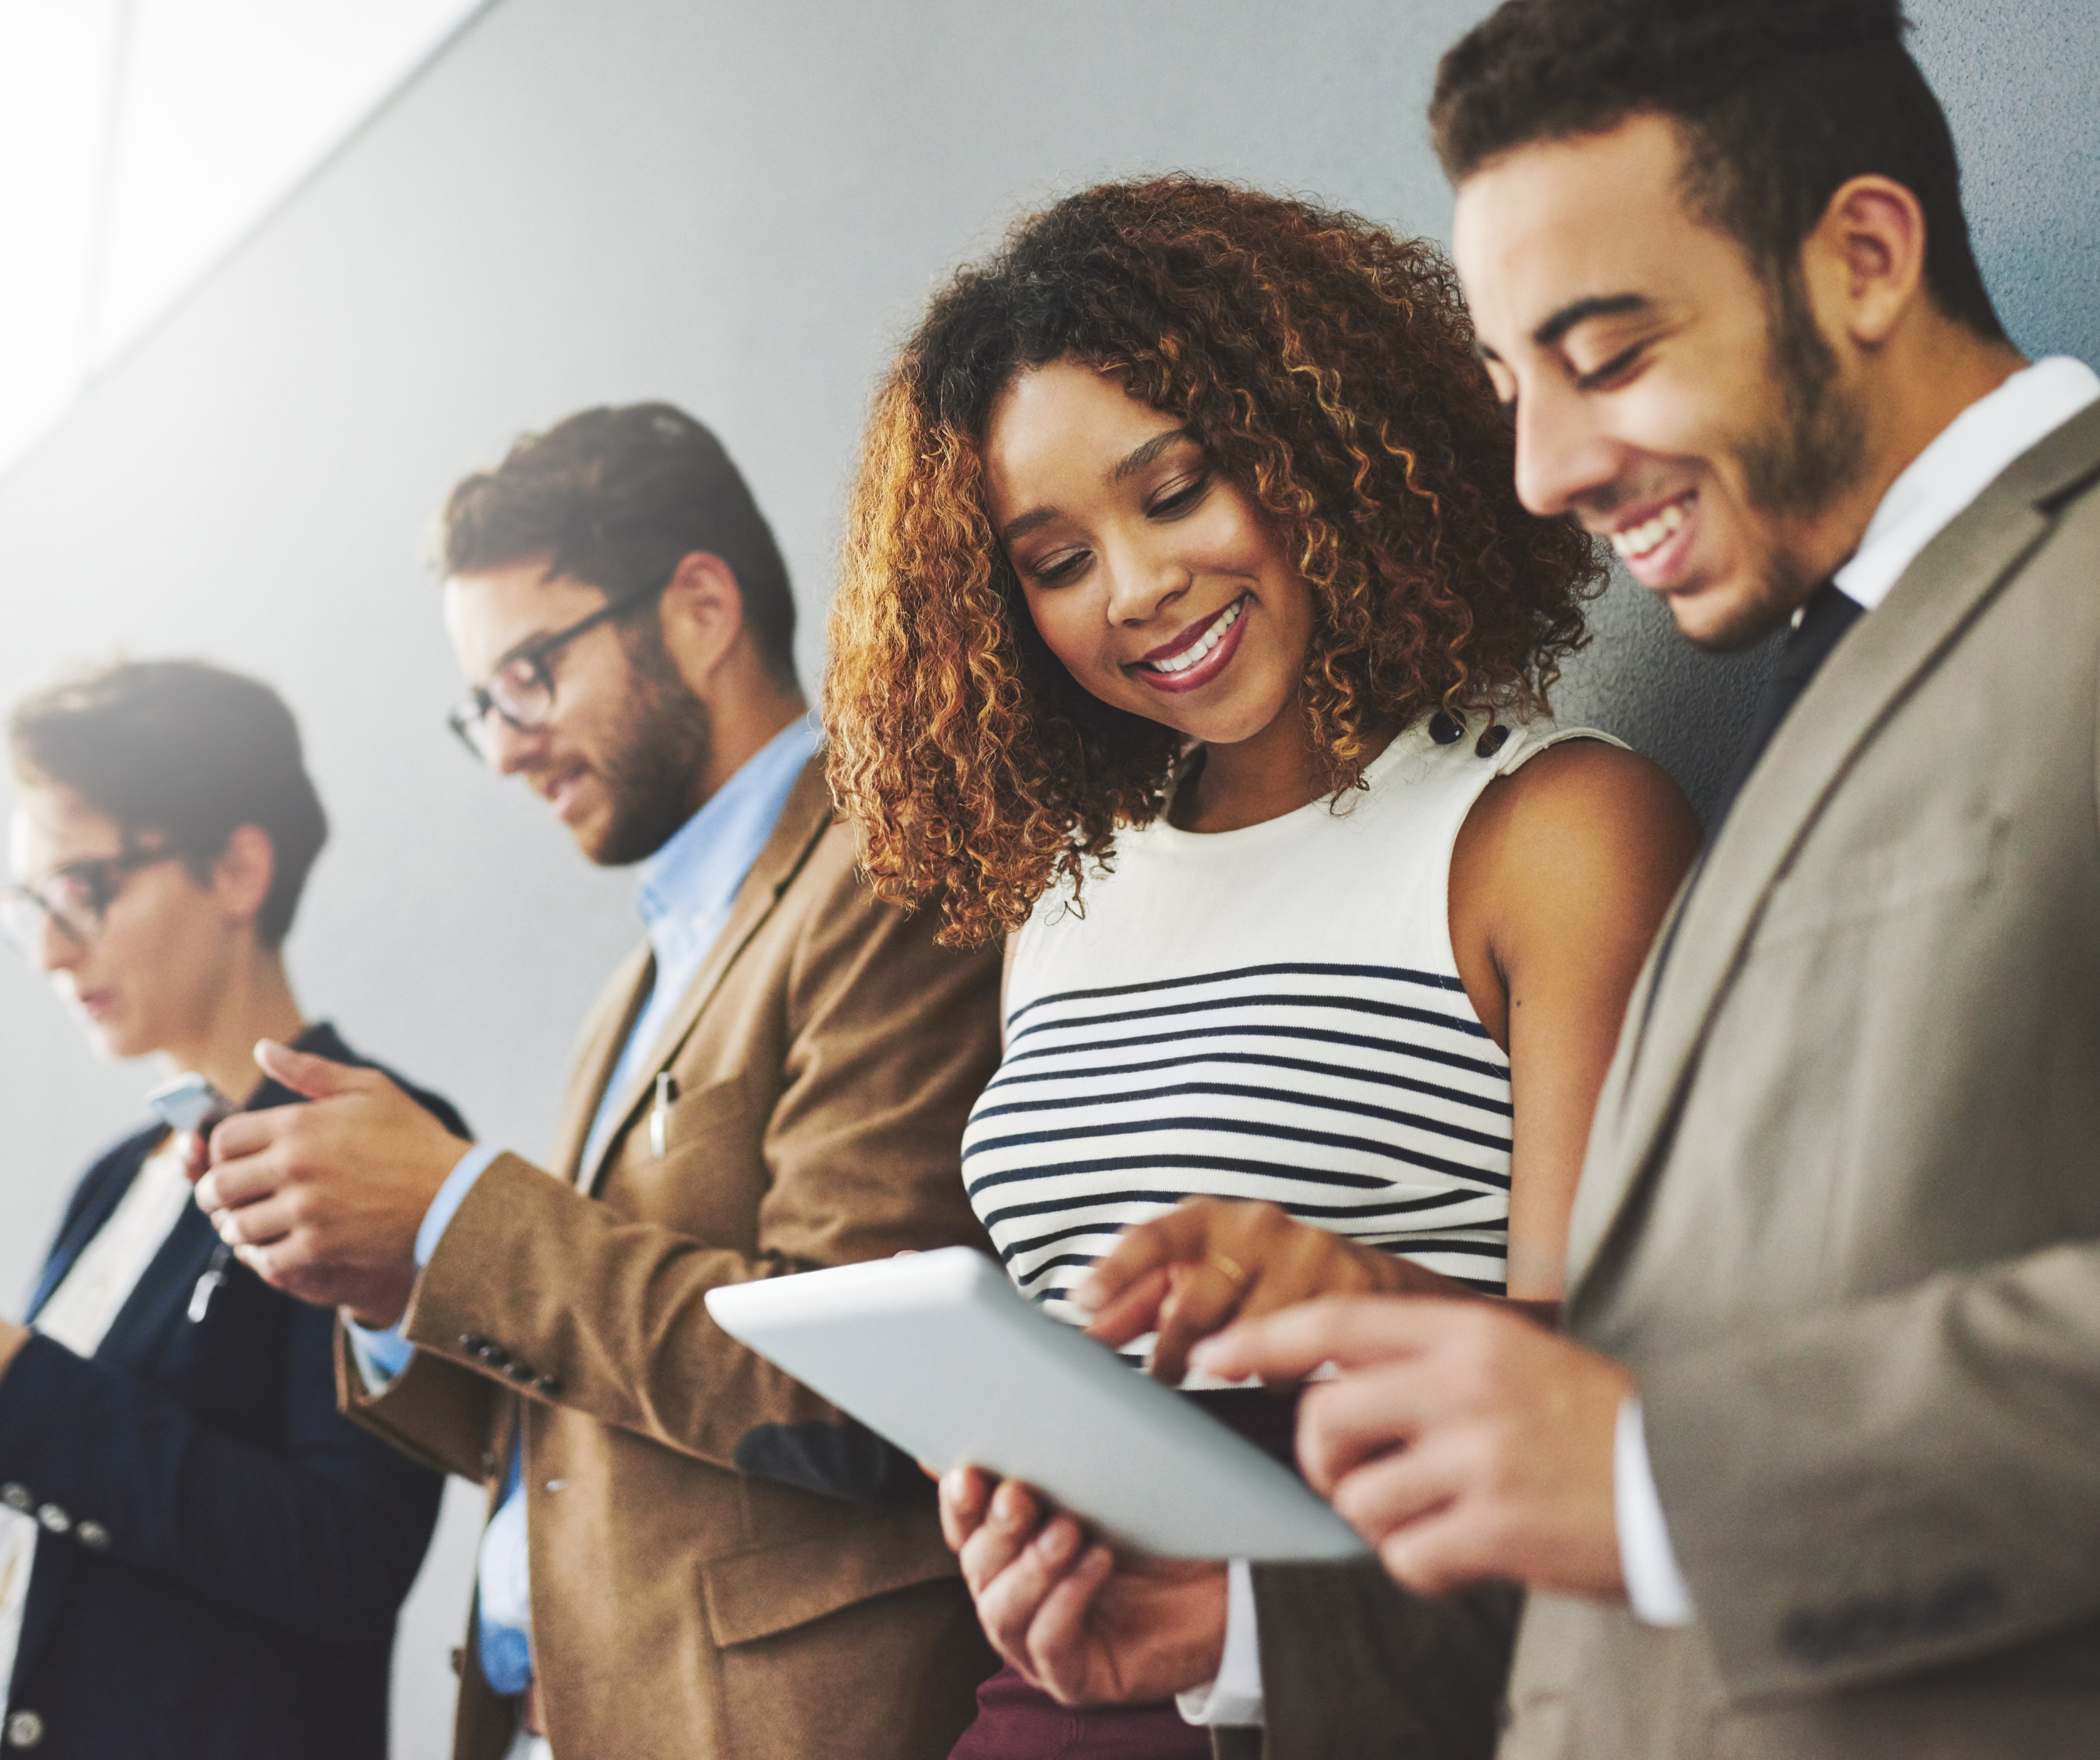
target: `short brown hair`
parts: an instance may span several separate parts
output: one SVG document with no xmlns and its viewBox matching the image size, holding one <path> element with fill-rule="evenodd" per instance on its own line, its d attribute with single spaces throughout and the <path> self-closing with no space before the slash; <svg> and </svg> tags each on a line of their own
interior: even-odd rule
<svg viewBox="0 0 2100 1760">
<path fill-rule="evenodd" d="M 1145 823 L 1159 812 L 1178 738 L 1169 728 L 1101 703 L 1072 680 L 1037 633 L 983 500 L 982 447 L 994 399 L 1021 372 L 1069 358 L 1111 375 L 1131 395 L 1181 420 L 1226 477 L 1247 494 L 1311 588 L 1315 622 L 1300 693 L 1316 748 L 1336 798 L 1359 783 L 1374 733 L 1448 706 L 1539 706 L 1564 655 L 1583 640 L 1582 601 L 1602 580 L 1595 548 L 1571 523 L 1529 516 L 1513 489 L 1513 435 L 1495 407 L 1450 267 L 1436 249 L 1352 215 L 1231 186 L 1179 177 L 1097 187 L 1021 222 L 991 261 L 960 273 L 938 297 L 880 388 L 851 498 L 825 695 L 834 790 L 862 825 L 877 891 L 898 903 L 939 900 L 949 943 L 977 943 L 1020 924 L 1047 889 L 1110 854 L 1117 825 Z"/>
<path fill-rule="evenodd" d="M 793 682 L 796 609 L 784 560 L 749 487 L 715 434 L 668 403 L 589 408 L 516 442 L 497 468 L 471 473 L 454 486 L 442 517 L 441 559 L 447 574 L 473 574 L 545 557 L 549 572 L 596 587 L 615 601 L 662 587 L 685 555 L 699 551 L 719 556 L 738 579 L 745 620 L 769 671 L 782 683 Z"/>
<path fill-rule="evenodd" d="M 272 882 L 257 918 L 258 937 L 266 947 L 279 946 L 291 926 L 309 872 L 329 833 L 325 813 L 304 764 L 298 725 L 281 698 L 261 682 L 199 661 L 117 663 L 61 683 L 20 703 L 11 715 L 9 733 L 14 770 L 24 785 L 68 789 L 130 836 L 157 833 L 202 882 L 239 827 L 254 825 L 269 838 L 276 860 Z"/>
<path fill-rule="evenodd" d="M 1789 285 L 1802 244 L 1838 188 L 1855 175 L 1884 174 L 1917 197 L 1926 220 L 1926 287 L 1941 310 L 1988 341 L 2005 339 L 1972 251 L 1961 197 L 1958 157 L 1943 110 L 1904 42 L 1908 25 L 1899 0 L 1507 0 L 1445 55 L 1429 114 L 1445 170 L 1460 183 L 1492 159 L 1520 146 L 1601 132 L 1639 114 L 1661 114 L 1675 123 L 1688 147 L 1688 190 L 1697 213 L 1740 243 L 1769 284 Z"/>
</svg>

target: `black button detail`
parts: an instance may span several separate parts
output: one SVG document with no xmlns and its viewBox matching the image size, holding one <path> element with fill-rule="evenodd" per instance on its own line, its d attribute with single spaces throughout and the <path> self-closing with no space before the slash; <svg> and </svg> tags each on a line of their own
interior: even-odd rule
<svg viewBox="0 0 2100 1760">
<path fill-rule="evenodd" d="M 510 1362 L 509 1353 L 499 1346 L 485 1341 L 474 1352 L 479 1359 L 493 1367 L 501 1369 Z"/>
<path fill-rule="evenodd" d="M 505 1367 L 504 1372 L 508 1378 L 517 1383 L 522 1384 L 528 1382 L 533 1379 L 533 1372 L 529 1366 L 520 1362 L 512 1361 Z"/>
<path fill-rule="evenodd" d="M 1507 725 L 1495 724 L 1485 729 L 1476 744 L 1476 755 L 1485 759 L 1496 755 L 1507 742 L 1509 730 Z"/>
<path fill-rule="evenodd" d="M 1820 1668 L 1882 1652 L 1905 1643 L 1934 1640 L 1970 1630 L 1999 1613 L 2004 1599 L 1996 1582 L 1982 1570 L 1957 1573 L 1923 1595 L 1904 1591 L 1883 1598 L 1860 1597 L 1823 1610 L 1799 1609 L 1785 1617 L 1777 1635 L 1780 1649 L 1798 1661 Z"/>
<path fill-rule="evenodd" d="M 1440 709 L 1429 719 L 1428 730 L 1432 739 L 1438 744 L 1447 746 L 1454 743 L 1462 737 L 1464 730 L 1462 724 L 1453 717 L 1448 711 Z"/>
<path fill-rule="evenodd" d="M 545 1397 L 551 1398 L 559 1394 L 562 1390 L 562 1384 L 556 1378 L 544 1375 L 538 1378 L 532 1384 L 534 1392 Z"/>
<path fill-rule="evenodd" d="M 464 1333 L 459 1336 L 459 1345 L 461 1349 L 470 1353 L 479 1353 L 489 1342 L 479 1334 Z"/>
</svg>

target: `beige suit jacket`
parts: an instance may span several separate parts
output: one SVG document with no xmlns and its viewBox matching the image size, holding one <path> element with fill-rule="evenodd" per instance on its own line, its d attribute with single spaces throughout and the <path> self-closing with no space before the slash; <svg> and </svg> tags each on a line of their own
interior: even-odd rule
<svg viewBox="0 0 2100 1760">
<path fill-rule="evenodd" d="M 994 1668 L 922 1480 L 907 1471 L 906 1494 L 858 1503 L 795 1487 L 867 1443 L 840 1414 L 717 1329 L 702 1299 L 715 1286 L 952 1243 L 986 1244 L 962 1190 L 958 1151 L 967 1110 L 998 1062 L 998 956 L 937 949 L 931 921 L 883 907 L 857 882 L 852 833 L 834 821 L 818 758 L 802 775 L 703 969 L 640 1077 L 616 1102 L 621 1121 L 595 1165 L 580 1159 L 592 1118 L 652 977 L 646 946 L 617 975 L 586 1027 L 550 1173 L 504 1155 L 475 1183 L 422 1274 L 402 1329 L 418 1351 L 403 1375 L 374 1397 L 343 1362 L 346 1409 L 411 1454 L 498 1489 L 514 1435 L 522 1422 L 536 1674 L 552 1746 L 562 1760 L 942 1760 L 973 1713 L 974 1686 Z M 492 1760 L 510 1742 L 516 1713 L 482 1681 L 471 1638 L 464 1650 L 457 1754 Z M 677 1081 L 659 1155 L 647 1122 L 658 1071 Z"/>
<path fill-rule="evenodd" d="M 1624 1612 L 1537 1597 L 1520 1639 L 1504 1760 L 1858 1760 L 2100 1754 L 2100 408 L 2076 417 L 2014 464 L 1935 540 L 1829 658 L 1749 777 L 1686 898 L 1662 979 L 1643 978 L 1600 1104 L 1574 1219 L 1568 1327 L 1639 1372 L 1661 1501 L 1700 1617 L 1686 1631 L 1645 1630 Z"/>
</svg>

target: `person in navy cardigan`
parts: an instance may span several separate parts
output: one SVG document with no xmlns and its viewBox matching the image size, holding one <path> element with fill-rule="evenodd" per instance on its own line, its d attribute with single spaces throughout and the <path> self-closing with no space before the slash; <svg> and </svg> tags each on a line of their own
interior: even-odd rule
<svg viewBox="0 0 2100 1760">
<path fill-rule="evenodd" d="M 0 1753 L 105 1760 L 373 1760 L 386 1753 L 388 1680 L 395 1615 L 421 1564 L 436 1517 L 441 1482 L 338 1415 L 332 1316 L 274 1292 L 231 1256 L 188 1194 L 193 1146 L 157 1126 L 128 1137 L 94 1162 L 77 1188 L 26 1313 L 27 1326 L 0 1321 Z M 22 705 L 10 727 L 19 790 L 11 840 L 19 885 L 0 900 L 0 928 L 52 981 L 103 1053 L 201 1072 L 254 1110 L 299 1098 L 258 1076 L 249 1050 L 260 1036 L 286 1037 L 329 1059 L 364 1063 L 327 1024 L 305 1026 L 289 985 L 280 946 L 326 828 L 289 711 L 267 687 L 199 663 L 161 662 L 114 667 Z M 462 1139 L 466 1127 L 442 1098 L 408 1089 Z"/>
</svg>

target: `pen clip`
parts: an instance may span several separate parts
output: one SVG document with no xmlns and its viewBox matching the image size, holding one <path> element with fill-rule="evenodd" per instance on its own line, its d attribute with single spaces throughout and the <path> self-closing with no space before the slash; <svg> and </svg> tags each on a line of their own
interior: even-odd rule
<svg viewBox="0 0 2100 1760">
<path fill-rule="evenodd" d="M 676 1098 L 677 1082 L 671 1071 L 664 1070 L 658 1073 L 655 1080 L 655 1101 L 649 1116 L 650 1142 L 653 1155 L 660 1159 L 664 1155 L 666 1149 L 666 1129 L 669 1104 Z"/>
</svg>

